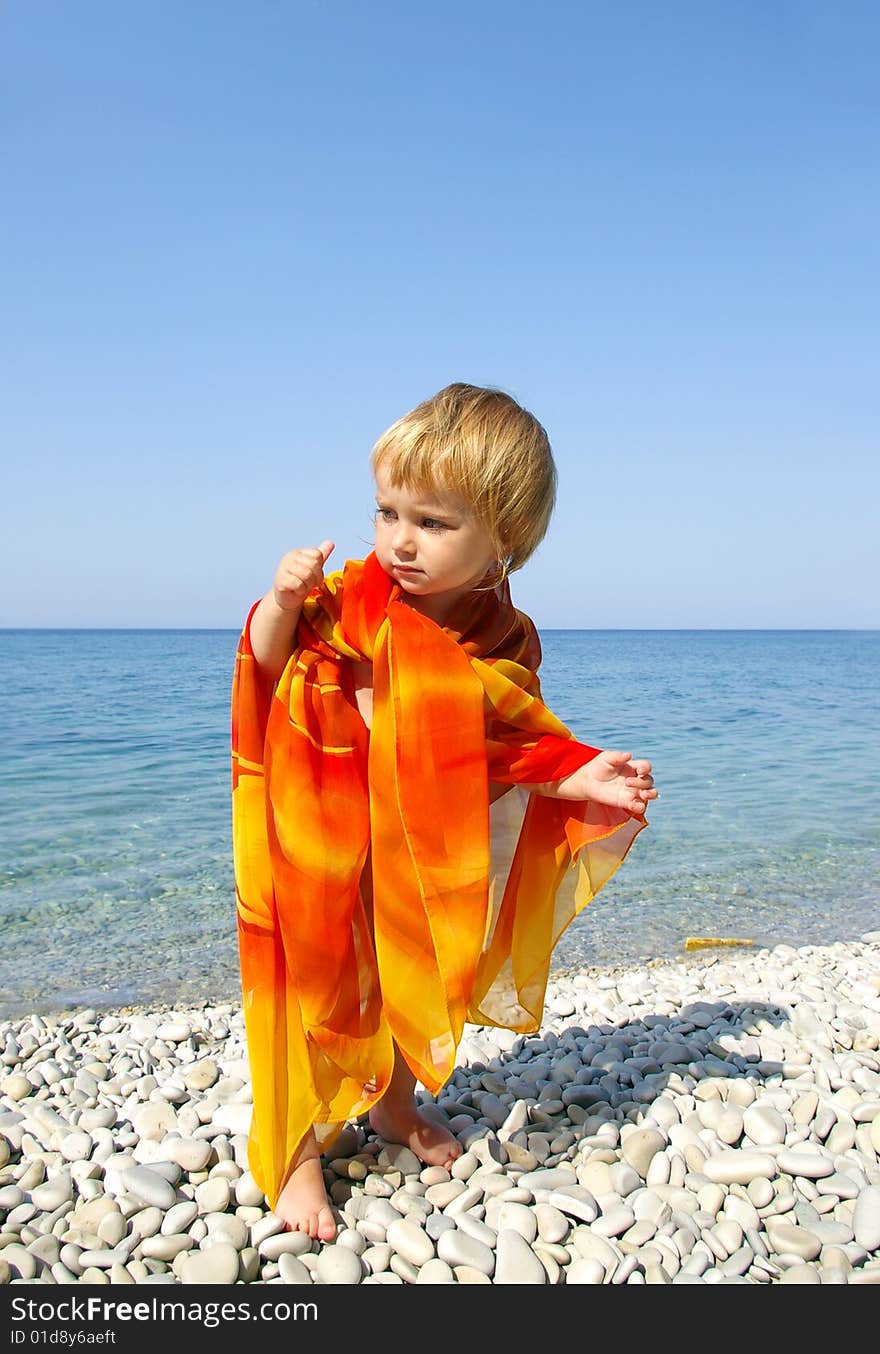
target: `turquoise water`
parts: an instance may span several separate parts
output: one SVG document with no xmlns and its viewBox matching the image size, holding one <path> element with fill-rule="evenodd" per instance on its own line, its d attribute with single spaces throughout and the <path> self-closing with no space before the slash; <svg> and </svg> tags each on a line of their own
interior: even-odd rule
<svg viewBox="0 0 880 1354">
<path fill-rule="evenodd" d="M 559 943 L 557 967 L 639 961 L 679 954 L 686 934 L 750 936 L 758 943 L 826 943 L 880 927 L 880 788 L 876 774 L 880 744 L 880 631 L 667 631 L 545 631 L 544 698 L 583 741 L 651 758 L 660 795 L 624 866 Z M 0 1013 L 238 998 L 229 798 L 228 706 L 237 631 L 93 631 L 0 631 L 0 675 L 7 736 L 0 774 Z"/>
</svg>

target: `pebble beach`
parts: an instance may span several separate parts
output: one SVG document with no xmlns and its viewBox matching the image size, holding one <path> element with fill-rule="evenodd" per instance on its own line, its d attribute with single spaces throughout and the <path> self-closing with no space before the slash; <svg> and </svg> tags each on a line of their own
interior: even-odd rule
<svg viewBox="0 0 880 1354">
<path fill-rule="evenodd" d="M 378 1140 L 364 1121 L 347 1126 L 323 1164 L 340 1231 L 332 1244 L 287 1231 L 248 1171 L 246 1151 L 251 1095 L 243 1018 L 236 1003 L 37 1015 L 0 1023 L 0 1284 L 52 1285 L 753 1284 L 880 1284 L 880 930 L 848 942 L 754 950 L 715 949 L 636 967 L 588 969 L 553 976 L 540 1032 L 532 1035 L 467 1025 L 451 1081 L 436 1098 L 420 1090 L 424 1111 L 450 1127 L 465 1149 L 451 1170 L 423 1166 L 408 1149 Z"/>
</svg>

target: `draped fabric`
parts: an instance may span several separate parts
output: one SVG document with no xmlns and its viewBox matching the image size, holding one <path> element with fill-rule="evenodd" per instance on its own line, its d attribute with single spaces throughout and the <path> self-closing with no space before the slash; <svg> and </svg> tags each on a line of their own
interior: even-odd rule
<svg viewBox="0 0 880 1354">
<path fill-rule="evenodd" d="M 541 1019 L 551 952 L 561 932 L 618 868 L 646 819 L 591 803 L 563 801 L 506 788 L 559 780 L 598 754 L 576 740 L 539 698 L 539 640 L 531 621 L 512 606 L 507 585 L 461 599 L 444 628 L 416 612 L 372 555 L 331 575 L 307 597 L 297 629 L 296 647 L 274 691 L 254 662 L 247 620 L 237 652 L 232 701 L 233 831 L 240 964 L 254 1103 L 249 1149 L 251 1171 L 274 1206 L 293 1155 L 311 1126 L 324 1150 L 345 1122 L 367 1111 L 386 1091 L 393 1067 L 393 1039 L 421 1084 L 436 1093 L 451 1075 L 465 1020 L 534 1031 Z M 373 727 L 369 732 L 357 708 L 353 669 L 355 662 L 373 663 Z M 373 905 L 361 879 L 370 857 Z"/>
</svg>

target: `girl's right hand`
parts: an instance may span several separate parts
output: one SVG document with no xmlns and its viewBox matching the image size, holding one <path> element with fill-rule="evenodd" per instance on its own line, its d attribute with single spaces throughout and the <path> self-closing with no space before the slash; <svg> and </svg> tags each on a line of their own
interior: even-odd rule
<svg viewBox="0 0 880 1354">
<path fill-rule="evenodd" d="M 324 576 L 323 567 L 335 547 L 334 541 L 326 540 L 318 547 L 309 547 L 288 552 L 280 561 L 273 584 L 273 593 L 276 604 L 283 611 L 299 610 L 308 594 L 323 582 Z"/>
</svg>

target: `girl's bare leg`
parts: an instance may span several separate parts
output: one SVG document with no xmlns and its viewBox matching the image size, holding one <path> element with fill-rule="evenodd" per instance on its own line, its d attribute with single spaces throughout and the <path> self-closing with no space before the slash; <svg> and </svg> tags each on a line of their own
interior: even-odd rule
<svg viewBox="0 0 880 1354">
<path fill-rule="evenodd" d="M 452 1133 L 421 1114 L 415 1099 L 416 1079 L 395 1043 L 395 1060 L 393 1074 L 387 1090 L 382 1098 L 369 1114 L 370 1124 L 374 1131 L 386 1141 L 406 1145 L 423 1163 L 449 1168 L 462 1151 L 461 1145 Z"/>
<path fill-rule="evenodd" d="M 299 1148 L 273 1211 L 285 1220 L 289 1231 L 303 1231 L 315 1240 L 333 1241 L 337 1230 L 324 1184 L 319 1152 L 314 1132 L 311 1128 Z"/>
</svg>

